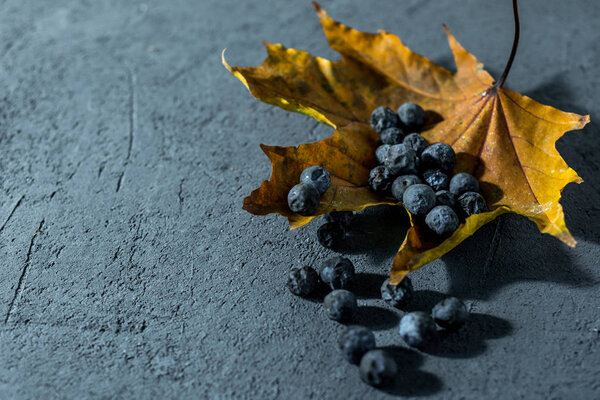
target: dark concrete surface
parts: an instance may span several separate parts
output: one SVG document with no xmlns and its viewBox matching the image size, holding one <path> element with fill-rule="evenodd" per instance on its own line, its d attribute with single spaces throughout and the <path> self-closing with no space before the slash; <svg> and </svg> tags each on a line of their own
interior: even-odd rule
<svg viewBox="0 0 600 400">
<path fill-rule="evenodd" d="M 264 39 L 332 58 L 309 1 L 239 1 L 217 0 L 121 1 L 7 0 L 0 3 L 0 342 L 0 399 L 44 398 L 373 399 L 401 396 L 452 399 L 600 399 L 600 198 L 600 135 L 595 123 L 558 141 L 558 150 L 587 182 L 565 188 L 563 200 L 567 221 L 580 246 L 573 250 L 538 232 L 534 224 L 513 214 L 487 226 L 448 255 L 411 275 L 418 293 L 413 308 L 425 309 L 446 293 L 465 298 L 474 314 L 468 327 L 436 350 L 425 354 L 404 348 L 395 328 L 401 314 L 378 301 L 378 287 L 406 230 L 406 220 L 399 209 L 376 209 L 359 216 L 344 252 L 354 261 L 362 281 L 360 322 L 375 329 L 378 343 L 393 350 L 402 361 L 398 385 L 386 393 L 361 384 L 356 368 L 345 363 L 335 344 L 342 327 L 326 319 L 319 303 L 293 297 L 283 285 L 291 265 L 318 264 L 333 253 L 315 242 L 316 223 L 290 233 L 283 217 L 255 217 L 241 210 L 242 199 L 268 176 L 270 167 L 258 143 L 289 145 L 325 138 L 331 131 L 307 118 L 257 102 L 220 64 L 220 51 L 227 46 L 231 65 L 257 65 L 266 55 L 260 44 Z M 522 0 L 522 43 L 507 85 L 552 106 L 598 117 L 600 99 L 600 9 L 596 1 Z M 504 66 L 513 37 L 510 1 L 331 0 L 322 3 L 332 16 L 364 31 L 382 28 L 399 34 L 410 47 L 445 65 L 452 65 L 441 24 L 447 23 L 464 46 L 478 56 L 497 77 Z"/>
</svg>

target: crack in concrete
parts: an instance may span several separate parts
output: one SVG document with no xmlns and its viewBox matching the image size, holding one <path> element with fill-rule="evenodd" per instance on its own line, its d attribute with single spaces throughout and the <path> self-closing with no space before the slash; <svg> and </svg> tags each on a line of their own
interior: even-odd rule
<svg viewBox="0 0 600 400">
<path fill-rule="evenodd" d="M 130 110 L 129 115 L 129 128 L 127 150 L 126 156 L 123 165 L 123 170 L 120 174 L 117 183 L 116 192 L 119 192 L 132 152 L 135 134 L 137 129 L 137 103 L 136 96 L 137 78 L 135 71 L 132 67 L 127 66 L 130 88 L 129 106 Z"/>
<path fill-rule="evenodd" d="M 11 211 L 2 225 L 1 227 L 0 225 L 0 232 L 2 232 L 5 227 L 14 214 L 16 210 L 20 205 L 22 201 L 25 197 L 25 195 L 21 195 L 21 196 L 17 201 L 13 207 Z"/>
</svg>

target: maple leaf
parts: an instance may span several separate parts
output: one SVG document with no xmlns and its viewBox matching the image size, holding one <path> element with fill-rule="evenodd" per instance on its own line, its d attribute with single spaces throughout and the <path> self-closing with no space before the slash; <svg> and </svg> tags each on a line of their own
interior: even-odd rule
<svg viewBox="0 0 600 400">
<path fill-rule="evenodd" d="M 447 253 L 482 226 L 505 212 L 519 213 L 535 222 L 541 232 L 551 234 L 570 246 L 577 244 L 567 229 L 560 200 L 562 189 L 570 182 L 582 182 L 581 178 L 566 163 L 555 148 L 555 143 L 566 131 L 584 128 L 590 117 L 564 112 L 502 87 L 506 74 L 499 86 L 476 58 L 462 47 L 446 27 L 446 32 L 458 71 L 452 72 L 407 48 L 397 36 L 384 31 L 375 34 L 360 32 L 331 19 L 319 5 L 314 4 L 330 46 L 341 55 L 341 61 L 331 61 L 277 44 L 264 43 L 269 56 L 260 66 L 251 68 L 232 67 L 223 59 L 224 66 L 242 82 L 256 98 L 287 110 L 303 113 L 335 128 L 333 136 L 321 141 L 292 147 L 260 146 L 272 163 L 272 176 L 244 200 L 244 209 L 255 214 L 279 213 L 287 217 L 292 229 L 304 225 L 317 216 L 334 211 L 356 211 L 379 204 L 401 204 L 390 198 L 381 197 L 370 190 L 367 183 L 369 171 L 375 166 L 374 153 L 379 139 L 368 123 L 371 111 L 382 104 L 394 109 L 407 101 L 418 103 L 426 110 L 426 126 L 422 134 L 430 143 L 443 142 L 452 146 L 458 156 L 454 172 L 470 172 L 480 180 L 482 193 L 488 204 L 489 212 L 471 216 L 448 238 L 442 241 L 432 239 L 411 215 L 411 225 L 393 263 L 391 274 L 392 283 L 397 283 L 408 273 Z M 331 173 L 332 187 L 322 196 L 320 205 L 314 216 L 301 216 L 290 211 L 287 205 L 287 193 L 298 181 L 300 172 L 309 165 L 321 165 Z"/>
</svg>

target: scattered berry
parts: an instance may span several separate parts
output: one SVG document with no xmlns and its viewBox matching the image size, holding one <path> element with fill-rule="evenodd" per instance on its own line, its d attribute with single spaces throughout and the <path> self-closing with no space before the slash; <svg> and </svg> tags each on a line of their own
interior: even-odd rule
<svg viewBox="0 0 600 400">
<path fill-rule="evenodd" d="M 399 144 L 403 143 L 404 133 L 401 129 L 396 127 L 391 127 L 393 128 L 388 128 L 384 130 L 381 134 L 381 143 L 391 145 Z"/>
<path fill-rule="evenodd" d="M 387 152 L 391 146 L 387 144 L 383 144 L 385 145 L 382 145 L 377 148 L 375 153 L 375 157 L 377 164 L 383 164 L 385 161 L 385 157 L 387 153 Z"/>
<path fill-rule="evenodd" d="M 372 127 L 376 132 L 381 134 L 385 129 L 399 126 L 399 119 L 397 114 L 391 109 L 387 107 L 378 107 L 371 113 L 370 123 Z"/>
<path fill-rule="evenodd" d="M 348 258 L 338 256 L 326 260 L 321 268 L 320 273 L 321 280 L 332 289 L 347 289 L 351 287 L 355 279 L 355 273 L 354 266 Z"/>
<path fill-rule="evenodd" d="M 321 194 L 325 193 L 330 186 L 331 182 L 330 175 L 327 170 L 320 166 L 312 166 L 305 169 L 301 174 L 300 178 L 300 182 L 313 185 L 319 192 Z"/>
<path fill-rule="evenodd" d="M 432 188 L 424 184 L 415 184 L 408 187 L 403 194 L 403 203 L 410 213 L 417 215 L 426 215 L 435 205 L 436 200 L 435 193 Z"/>
<path fill-rule="evenodd" d="M 410 346 L 415 347 L 425 347 L 431 344 L 434 340 L 436 336 L 436 326 L 432 318 L 429 314 L 419 311 L 406 314 L 400 321 L 399 330 L 400 335 L 405 342 Z"/>
<path fill-rule="evenodd" d="M 416 153 L 403 144 L 395 144 L 397 145 L 392 145 L 386 154 L 385 161 L 385 166 L 392 175 L 396 176 L 402 174 L 407 174 L 416 172 Z"/>
<path fill-rule="evenodd" d="M 453 233 L 459 227 L 459 218 L 451 207 L 444 205 L 438 205 L 431 210 L 427 215 L 425 219 L 426 224 L 433 232 L 439 236 L 447 236 Z"/>
<path fill-rule="evenodd" d="M 325 215 L 325 219 L 327 223 L 336 223 L 340 224 L 343 228 L 348 229 L 354 216 L 354 212 L 350 211 L 335 211 Z"/>
<path fill-rule="evenodd" d="M 436 169 L 429 169 L 422 173 L 423 180 L 435 191 L 444 190 L 448 189 L 450 179 L 448 177 L 445 173 L 440 170 Z"/>
<path fill-rule="evenodd" d="M 454 208 L 456 204 L 456 197 L 454 194 L 447 190 L 440 190 L 435 193 L 436 195 L 436 204 L 439 205 L 443 205 L 448 206 L 452 208 Z"/>
<path fill-rule="evenodd" d="M 411 133 L 404 138 L 403 142 L 406 146 L 414 151 L 420 157 L 422 153 L 429 145 L 428 141 L 424 137 L 417 133 Z"/>
<path fill-rule="evenodd" d="M 395 360 L 386 352 L 382 350 L 371 350 L 365 353 L 360 362 L 359 373 L 362 380 L 369 385 L 376 387 L 384 387 L 392 384 L 395 378 L 398 369 Z"/>
<path fill-rule="evenodd" d="M 338 289 L 339 290 L 334 290 L 324 298 L 324 306 L 327 316 L 332 320 L 339 322 L 347 322 L 352 320 L 357 309 L 357 303 L 355 295 L 348 290 Z"/>
<path fill-rule="evenodd" d="M 412 175 L 403 175 L 396 178 L 392 184 L 391 189 L 392 195 L 399 201 L 403 201 L 403 195 L 406 189 L 410 186 L 416 184 L 422 184 L 421 180 L 418 176 L 410 174 Z"/>
<path fill-rule="evenodd" d="M 320 199 L 320 195 L 318 190 L 313 185 L 304 183 L 300 183 L 291 188 L 288 194 L 288 205 L 291 211 L 306 216 L 314 214 L 319 205 Z"/>
<path fill-rule="evenodd" d="M 390 285 L 390 279 L 386 279 L 381 287 L 381 293 L 382 299 L 394 307 L 399 308 L 405 307 L 412 297 L 413 293 L 413 287 L 410 278 L 406 277 L 397 285 Z"/>
<path fill-rule="evenodd" d="M 450 190 L 454 195 L 459 196 L 466 192 L 479 192 L 479 184 L 477 180 L 473 175 L 466 173 L 462 172 L 457 174 L 453 176 L 450 182 Z"/>
<path fill-rule="evenodd" d="M 300 268 L 294 268 L 290 271 L 287 283 L 287 286 L 291 292 L 295 295 L 304 297 L 309 295 L 317 289 L 319 282 L 319 278 L 317 273 L 311 266 L 304 266 Z"/>
<path fill-rule="evenodd" d="M 414 103 L 404 103 L 398 110 L 398 115 L 400 120 L 403 125 L 411 129 L 415 130 L 419 130 L 423 127 L 425 120 L 425 113 L 423 109 L 418 105 Z"/>
<path fill-rule="evenodd" d="M 455 330 L 463 326 L 467 319 L 469 314 L 465 305 L 462 301 L 454 297 L 449 297 L 440 302 L 433 307 L 432 314 L 433 319 L 437 325 L 443 328 L 451 330 Z"/>
<path fill-rule="evenodd" d="M 458 205 L 458 209 L 461 215 L 461 216 L 465 218 L 474 214 L 482 213 L 486 211 L 486 204 L 485 200 L 479 193 L 475 192 L 467 192 L 459 196 L 457 201 Z"/>
<path fill-rule="evenodd" d="M 345 235 L 345 230 L 342 225 L 336 222 L 332 222 L 330 223 L 326 223 L 320 226 L 317 231 L 317 236 L 319 243 L 323 246 L 327 248 L 332 248 L 338 245 Z"/>
<path fill-rule="evenodd" d="M 421 161 L 423 166 L 434 169 L 440 169 L 447 172 L 451 171 L 453 168 L 455 163 L 456 157 L 455 153 L 451 146 L 444 143 L 434 143 L 426 148 L 421 155 Z"/>
<path fill-rule="evenodd" d="M 373 169 L 370 172 L 368 180 L 368 184 L 374 192 L 384 195 L 387 195 L 393 180 L 393 175 L 383 166 L 378 166 Z"/>
<path fill-rule="evenodd" d="M 375 337 L 372 331 L 367 328 L 359 326 L 351 326 L 342 334 L 339 340 L 339 346 L 348 362 L 355 364 L 359 364 L 364 354 L 370 350 L 374 349 L 376 345 Z"/>
</svg>

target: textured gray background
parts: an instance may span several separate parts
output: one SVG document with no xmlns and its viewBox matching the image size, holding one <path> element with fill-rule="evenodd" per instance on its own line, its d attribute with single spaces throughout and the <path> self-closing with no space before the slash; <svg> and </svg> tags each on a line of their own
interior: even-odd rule
<svg viewBox="0 0 600 400">
<path fill-rule="evenodd" d="M 294 298 L 283 285 L 288 267 L 308 263 L 318 266 L 331 253 L 314 240 L 317 223 L 290 233 L 282 217 L 256 217 L 241 211 L 242 198 L 269 176 L 269 164 L 258 143 L 291 145 L 326 137 L 332 131 L 300 115 L 288 113 L 253 100 L 242 85 L 220 65 L 220 51 L 226 46 L 231 65 L 256 65 L 265 57 L 260 41 L 270 40 L 332 58 L 309 1 L 238 1 L 228 0 L 118 1 L 6 0 L 0 6 L 0 336 L 0 398 L 128 398 L 303 399 L 421 397 L 482 399 L 600 399 L 600 283 L 599 132 L 594 123 L 559 140 L 558 150 L 587 182 L 565 188 L 563 202 L 568 224 L 580 244 L 575 250 L 539 233 L 534 225 L 521 217 L 506 216 L 484 228 L 450 254 L 411 275 L 418 291 L 413 308 L 424 309 L 446 293 L 466 299 L 474 314 L 468 328 L 429 354 L 403 349 L 395 328 L 401 313 L 386 308 L 377 298 L 378 287 L 403 236 L 407 220 L 398 209 L 378 209 L 358 218 L 344 252 L 354 261 L 362 281 L 360 322 L 375 328 L 378 342 L 399 353 L 403 372 L 389 394 L 360 383 L 356 368 L 344 362 L 335 345 L 341 327 L 325 318 L 318 302 Z M 600 13 L 596 1 L 522 1 L 522 43 L 507 86 L 561 109 L 599 115 Z M 460 41 L 499 76 L 511 46 L 512 28 L 510 1 L 331 0 L 322 3 L 332 16 L 362 30 L 384 29 L 400 34 L 409 46 L 444 65 L 453 66 L 441 25 L 446 22 Z"/>
</svg>

